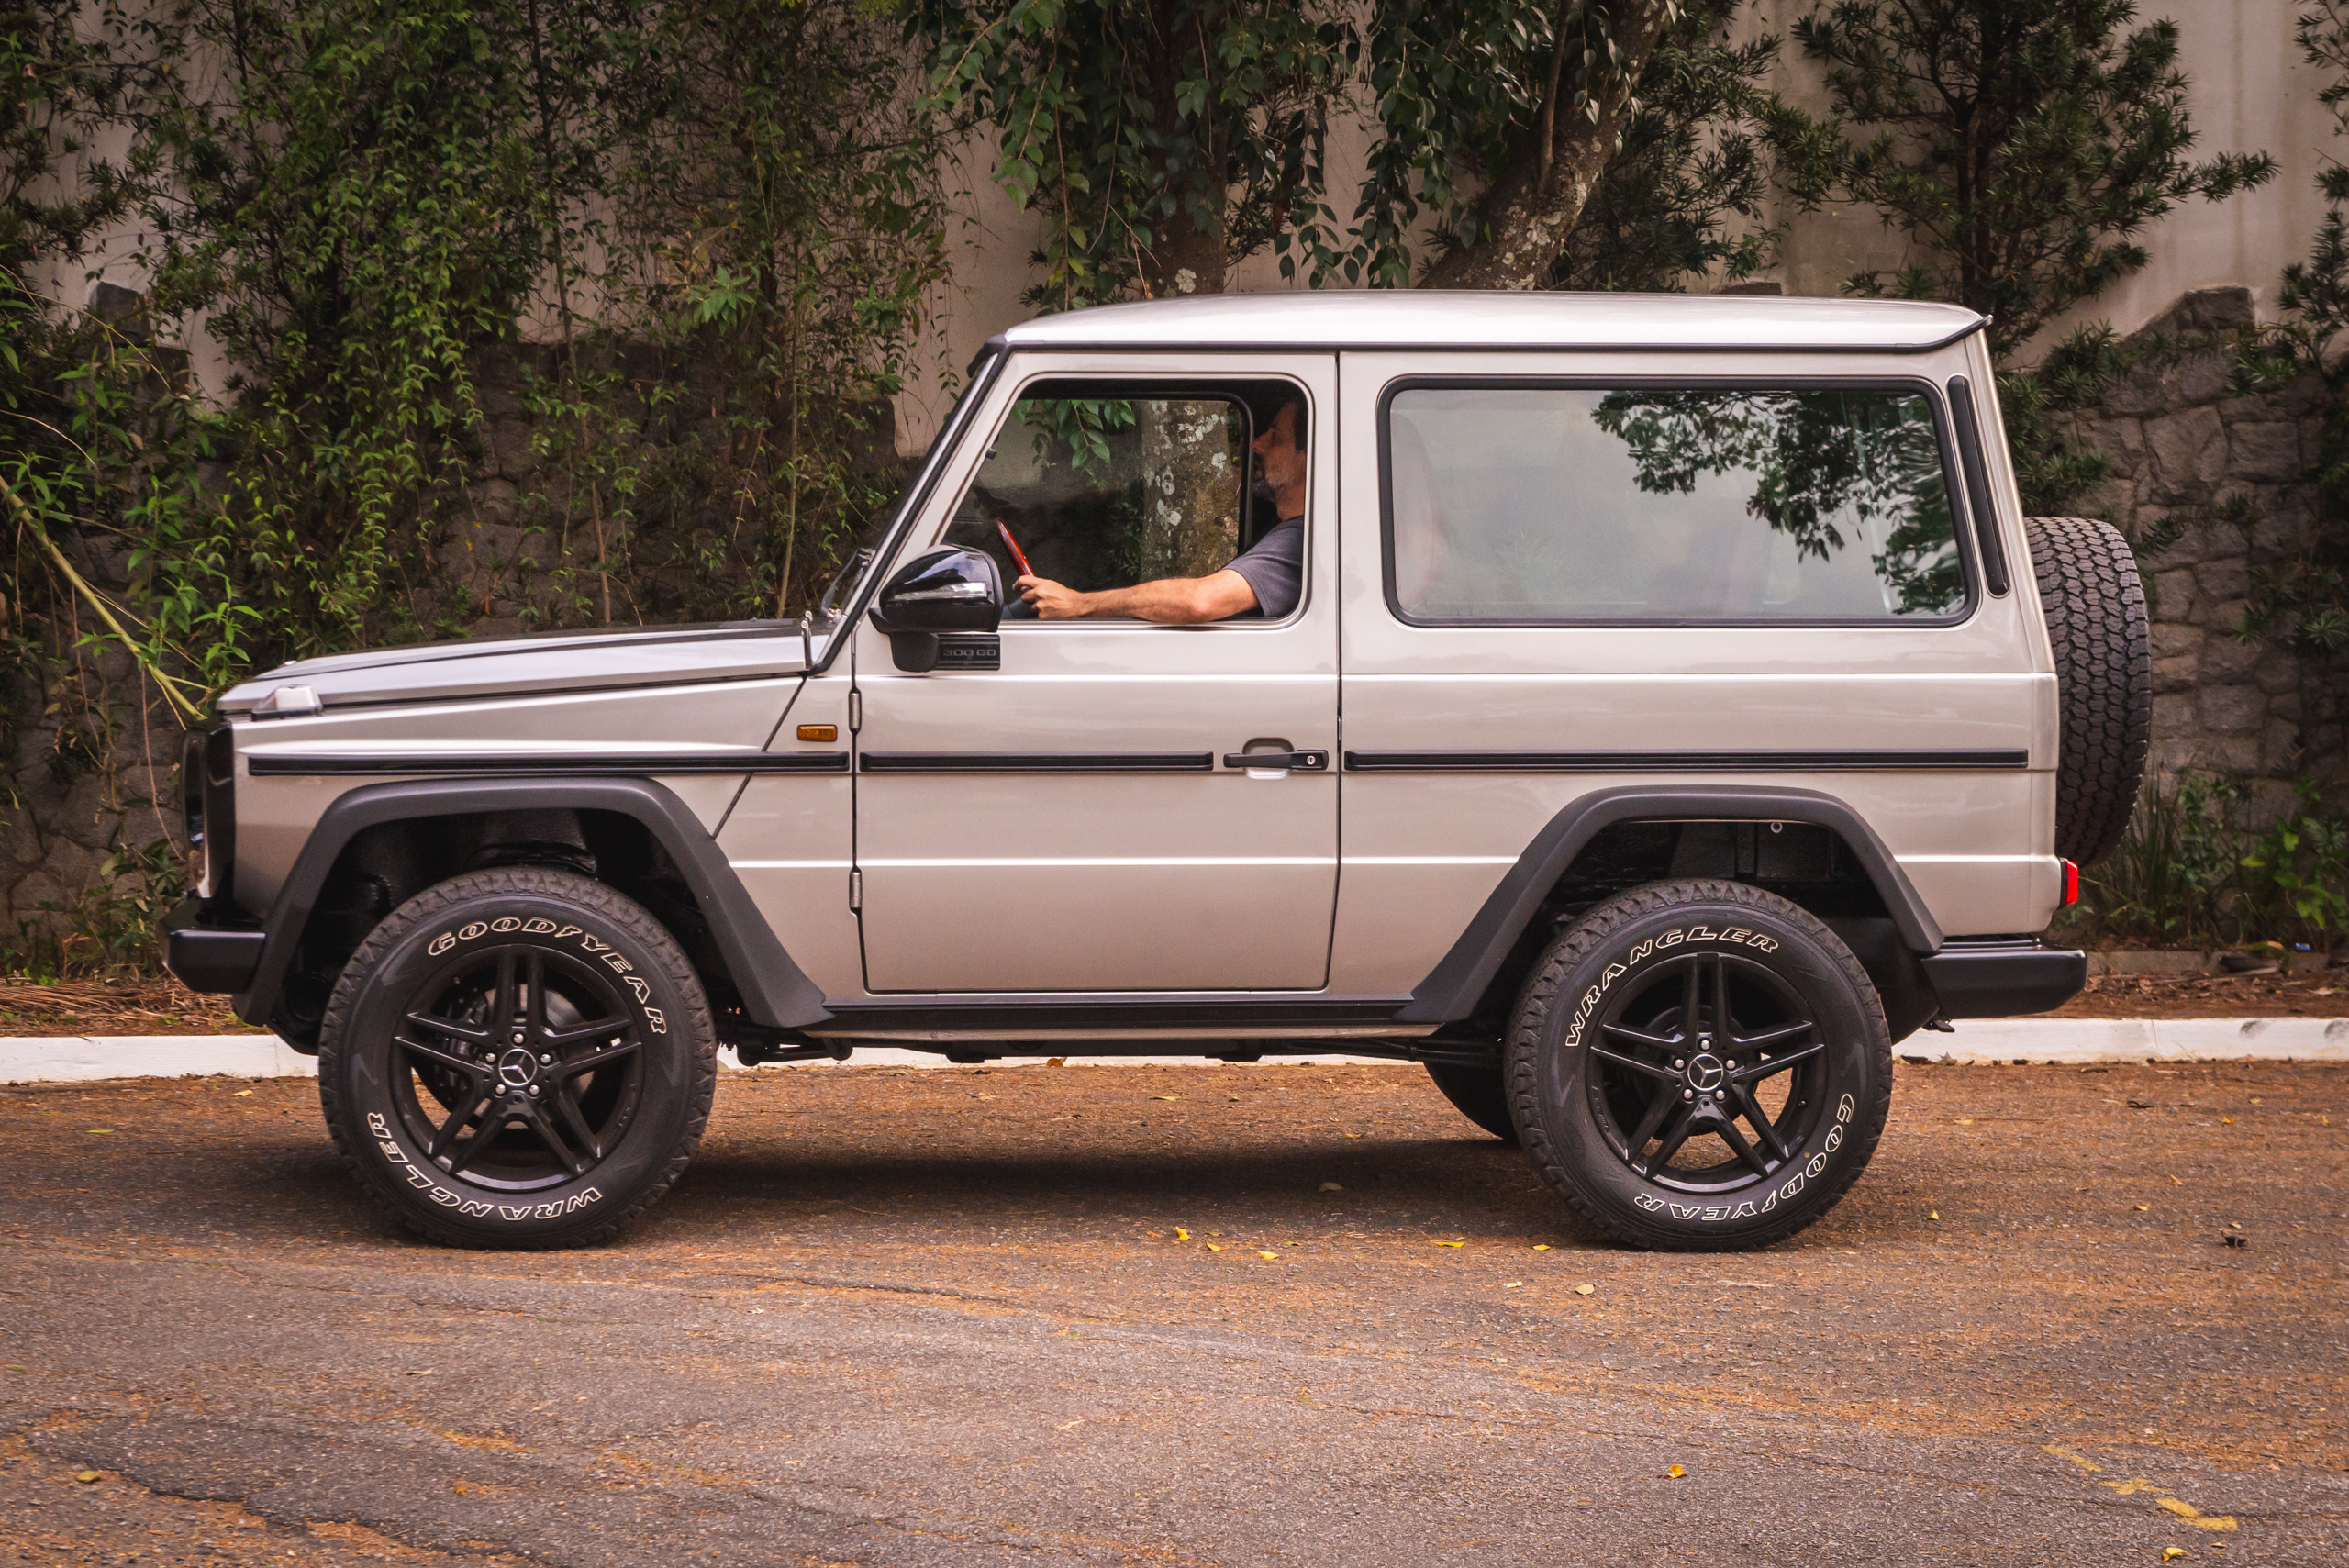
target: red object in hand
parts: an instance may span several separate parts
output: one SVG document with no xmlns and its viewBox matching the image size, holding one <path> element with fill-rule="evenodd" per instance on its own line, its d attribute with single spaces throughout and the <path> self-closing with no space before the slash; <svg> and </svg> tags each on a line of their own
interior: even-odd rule
<svg viewBox="0 0 2349 1568">
<path fill-rule="evenodd" d="M 2062 904 L 2065 908 L 2076 905 L 2079 899 L 2079 865 L 2066 858 L 2061 862 L 2063 869 L 2063 889 Z"/>
<path fill-rule="evenodd" d="M 996 519 L 996 525 L 1001 537 L 1008 549 L 1022 575 L 1031 577 L 1037 576 L 1023 551 L 1006 524 L 1000 519 Z"/>
</svg>

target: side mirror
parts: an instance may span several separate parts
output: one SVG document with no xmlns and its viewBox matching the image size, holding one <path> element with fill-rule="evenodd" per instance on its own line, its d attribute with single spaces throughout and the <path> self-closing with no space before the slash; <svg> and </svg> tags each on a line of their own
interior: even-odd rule
<svg viewBox="0 0 2349 1568">
<path fill-rule="evenodd" d="M 879 591 L 873 611 L 874 625 L 891 638 L 893 660 L 899 669 L 918 673 L 934 669 L 939 662 L 939 636 L 943 633 L 996 631 L 1001 618 L 1003 597 L 997 568 L 992 558 L 978 550 L 956 547 L 941 547 L 922 553 L 898 571 Z"/>
</svg>

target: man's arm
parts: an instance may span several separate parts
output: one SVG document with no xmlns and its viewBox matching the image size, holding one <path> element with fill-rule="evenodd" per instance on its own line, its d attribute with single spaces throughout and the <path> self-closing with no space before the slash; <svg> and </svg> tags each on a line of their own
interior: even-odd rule
<svg viewBox="0 0 2349 1568">
<path fill-rule="evenodd" d="M 1226 568 L 1204 577 L 1159 579 L 1123 588 L 1084 594 L 1052 580 L 1022 575 L 1015 583 L 1024 599 L 1035 607 L 1041 618 L 1117 617 L 1136 618 L 1165 624 L 1197 624 L 1227 618 L 1257 606 L 1255 590 L 1241 573 Z"/>
</svg>

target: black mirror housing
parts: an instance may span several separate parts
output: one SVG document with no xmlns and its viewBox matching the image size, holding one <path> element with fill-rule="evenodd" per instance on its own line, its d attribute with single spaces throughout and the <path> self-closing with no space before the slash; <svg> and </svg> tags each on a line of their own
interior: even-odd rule
<svg viewBox="0 0 2349 1568">
<path fill-rule="evenodd" d="M 873 613 L 874 625 L 891 638 L 893 660 L 900 670 L 921 673 L 937 667 L 939 635 L 963 632 L 987 633 L 998 629 L 1004 600 L 998 571 L 993 558 L 976 550 L 948 546 L 923 552 L 895 573 L 877 594 Z"/>
</svg>

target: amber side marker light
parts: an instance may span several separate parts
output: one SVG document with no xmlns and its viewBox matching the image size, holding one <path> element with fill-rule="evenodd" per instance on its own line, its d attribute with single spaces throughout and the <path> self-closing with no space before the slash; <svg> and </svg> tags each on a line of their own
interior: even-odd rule
<svg viewBox="0 0 2349 1568">
<path fill-rule="evenodd" d="M 2063 893 L 2062 903 L 2065 907 L 2076 906 L 2079 899 L 2079 865 L 2066 858 L 2061 862 L 2063 869 Z"/>
<path fill-rule="evenodd" d="M 831 742 L 837 740 L 838 732 L 837 726 L 830 724 L 805 724 L 797 727 L 796 734 L 799 740 L 805 742 Z"/>
</svg>

